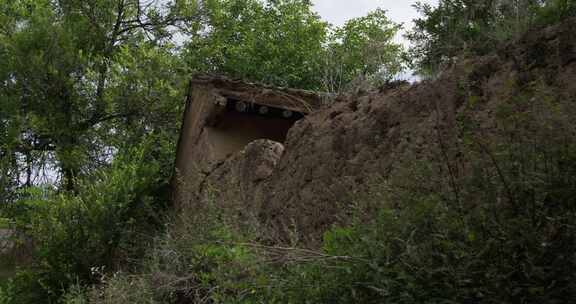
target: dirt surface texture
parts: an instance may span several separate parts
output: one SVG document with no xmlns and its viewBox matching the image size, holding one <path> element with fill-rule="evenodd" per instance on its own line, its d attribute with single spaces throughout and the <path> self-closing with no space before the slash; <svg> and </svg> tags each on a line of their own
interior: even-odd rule
<svg viewBox="0 0 576 304">
<path fill-rule="evenodd" d="M 442 73 L 437 79 L 424 81 L 418 84 L 340 97 L 331 105 L 316 111 L 297 122 L 289 131 L 284 144 L 268 140 L 257 140 L 223 162 L 216 165 L 197 183 L 198 187 L 190 190 L 200 194 L 197 203 L 209 198 L 219 206 L 228 210 L 246 221 L 252 221 L 268 232 L 264 237 L 277 241 L 286 241 L 295 237 L 310 246 L 318 245 L 324 232 L 336 223 L 345 222 L 349 214 L 348 208 L 356 195 L 366 188 L 372 177 L 382 180 L 394 178 L 400 165 L 408 161 L 412 162 L 426 159 L 433 149 L 445 148 L 444 154 L 451 154 L 451 148 L 460 141 L 457 129 L 458 117 L 470 107 L 471 99 L 476 104 L 475 117 L 489 138 L 494 127 L 495 106 L 517 96 L 518 88 L 525 88 L 539 84 L 552 89 L 555 99 L 574 104 L 576 97 L 576 19 L 571 19 L 559 25 L 531 32 L 515 42 L 503 46 L 492 54 L 471 60 L 464 60 Z"/>
</svg>

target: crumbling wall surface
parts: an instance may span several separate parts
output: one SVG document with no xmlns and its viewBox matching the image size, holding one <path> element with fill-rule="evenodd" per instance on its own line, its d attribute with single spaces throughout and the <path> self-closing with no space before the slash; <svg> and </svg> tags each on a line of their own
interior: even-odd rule
<svg viewBox="0 0 576 304">
<path fill-rule="evenodd" d="M 426 84 L 384 92 L 377 92 L 359 97 L 355 96 L 342 97 L 331 107 L 314 112 L 297 122 L 290 130 L 283 148 L 271 141 L 257 141 L 225 161 L 213 167 L 195 193 L 202 193 L 198 196 L 199 202 L 216 204 L 221 208 L 257 223 L 265 233 L 270 242 L 280 242 L 296 236 L 307 244 L 317 244 L 325 230 L 343 216 L 352 193 L 361 189 L 372 175 L 388 176 L 397 161 L 410 147 L 423 149 L 427 139 L 436 137 L 432 127 L 438 120 L 453 121 L 456 94 L 443 94 L 442 92 L 453 92 L 456 85 L 456 79 L 447 79 L 439 84 Z M 439 109 L 441 118 L 434 114 Z"/>
<path fill-rule="evenodd" d="M 372 94 L 360 97 L 344 98 L 329 109 L 312 115 L 298 123 L 290 132 L 286 145 L 287 150 L 278 167 L 269 180 L 269 190 L 265 206 L 259 211 L 261 220 L 277 234 L 276 238 L 281 240 L 296 232 L 300 234 L 306 244 L 319 244 L 324 231 L 336 222 L 346 221 L 347 207 L 351 205 L 355 192 L 362 192 L 371 179 L 386 179 L 392 176 L 397 165 L 411 153 L 415 157 L 426 150 L 430 143 L 438 139 L 437 129 L 441 128 L 443 133 L 449 133 L 454 122 L 455 109 L 459 100 L 454 91 L 456 84 L 454 80 L 447 79 L 440 84 L 423 84 L 407 89 L 399 89 L 387 94 Z"/>
<path fill-rule="evenodd" d="M 193 90 L 188 100 L 182 125 L 175 166 L 176 170 L 173 182 L 174 191 L 175 195 L 174 200 L 178 206 L 197 199 L 197 189 L 205 177 L 205 173 L 211 171 L 212 161 L 210 155 L 209 147 L 205 142 L 205 131 L 204 127 L 216 107 L 213 94 L 208 88 L 198 87 Z"/>
<path fill-rule="evenodd" d="M 491 136 L 496 124 L 494 117 L 498 106 L 516 97 L 513 87 L 530 88 L 539 83 L 554 89 L 550 92 L 558 102 L 576 102 L 576 34 L 572 29 L 576 27 L 576 19 L 572 19 L 561 25 L 529 34 L 520 40 L 505 46 L 495 54 L 463 62 L 434 81 L 425 81 L 411 87 L 340 98 L 330 107 L 313 113 L 295 124 L 289 133 L 283 149 L 271 142 L 260 142 L 250 146 L 208 174 L 207 178 L 215 191 L 214 202 L 223 208 L 244 206 L 244 212 L 254 215 L 273 239 L 282 240 L 295 233 L 312 246 L 319 243 L 323 233 L 333 224 L 345 218 L 354 192 L 363 190 L 372 176 L 384 179 L 394 178 L 401 163 L 425 160 L 432 153 L 457 159 L 455 147 L 459 142 L 457 123 L 459 114 L 464 112 L 472 100 L 476 105 L 475 119 L 479 121 L 487 137 Z M 442 149 L 439 154 L 433 149 Z"/>
<path fill-rule="evenodd" d="M 462 62 L 434 81 L 426 81 L 408 88 L 370 94 L 360 97 L 343 98 L 328 109 L 312 114 L 297 124 L 289 133 L 284 156 L 268 182 L 270 186 L 260 218 L 281 235 L 288 235 L 285 226 L 299 232 L 313 244 L 321 238 L 324 231 L 347 214 L 346 209 L 355 191 L 361 191 L 373 175 L 383 179 L 397 179 L 398 169 L 403 162 L 417 162 L 433 156 L 457 160 L 459 156 L 457 147 L 462 143 L 457 125 L 462 114 L 474 116 L 487 140 L 497 137 L 498 123 L 495 118 L 498 109 L 515 100 L 526 103 L 535 98 L 547 98 L 561 104 L 563 109 L 570 109 L 576 102 L 576 31 L 576 19 L 572 19 L 563 24 L 529 33 L 521 39 L 504 46 L 494 54 Z M 422 180 L 422 186 L 426 187 L 431 181 Z M 474 114 L 467 110 L 474 103 Z"/>
<path fill-rule="evenodd" d="M 262 239 L 267 239 L 271 242 L 283 242 L 295 236 L 311 246 L 318 244 L 324 231 L 346 214 L 346 210 L 355 191 L 360 191 L 371 176 L 389 177 L 399 159 L 407 153 L 418 153 L 419 149 L 423 150 L 427 142 L 436 138 L 434 127 L 439 120 L 452 122 L 457 101 L 457 94 L 442 94 L 443 91 L 453 92 L 456 85 L 456 79 L 447 79 L 439 84 L 423 84 L 386 93 L 374 93 L 359 97 L 341 97 L 333 106 L 313 113 L 297 122 L 290 130 L 284 145 L 271 141 L 256 141 L 224 162 L 213 167 L 195 193 L 200 193 L 198 202 L 215 204 L 226 211 L 261 227 Z"/>
<path fill-rule="evenodd" d="M 178 147 L 173 184 L 174 190 L 174 198 L 177 208 L 192 204 L 196 201 L 200 201 L 203 189 L 217 169 L 229 161 L 238 159 L 237 154 L 242 154 L 246 148 L 253 153 L 251 142 L 266 139 L 279 143 L 285 141 L 288 131 L 294 123 L 294 119 L 290 119 L 249 112 L 240 112 L 233 108 L 236 100 L 229 99 L 231 95 L 251 99 L 256 99 L 269 96 L 273 102 L 280 104 L 284 101 L 288 102 L 288 108 L 298 110 L 305 110 L 293 104 L 294 100 L 300 100 L 300 95 L 291 95 L 283 91 L 264 88 L 257 89 L 254 85 L 218 78 L 207 78 L 213 80 L 206 83 L 192 83 L 191 92 L 188 97 Z M 245 89 L 244 85 L 250 86 Z M 251 101 L 242 101 L 248 103 Z"/>
<path fill-rule="evenodd" d="M 284 146 L 280 143 L 265 139 L 261 139 L 252 142 L 243 149 L 222 163 L 214 167 L 212 172 L 204 179 L 198 190 L 204 204 L 215 204 L 231 217 L 239 219 L 230 224 L 248 223 L 254 227 L 258 226 L 255 210 L 261 210 L 267 195 L 267 181 L 277 166 L 284 152 Z"/>
</svg>

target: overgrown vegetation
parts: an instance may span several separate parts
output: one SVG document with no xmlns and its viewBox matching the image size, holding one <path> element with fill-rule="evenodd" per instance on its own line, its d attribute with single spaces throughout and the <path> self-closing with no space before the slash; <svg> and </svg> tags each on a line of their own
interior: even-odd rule
<svg viewBox="0 0 576 304">
<path fill-rule="evenodd" d="M 261 1 L 257 0 L 230 0 L 228 1 L 205 1 L 205 17 L 193 29 L 190 40 L 185 43 L 185 59 L 192 70 L 216 72 L 236 77 L 277 85 L 339 93 L 348 89 L 351 81 L 357 78 L 367 78 L 376 84 L 389 81 L 403 70 L 405 63 L 402 57 L 403 47 L 392 40 L 401 28 L 388 18 L 383 10 L 377 10 L 363 17 L 350 20 L 343 27 L 332 27 L 312 11 L 310 1 L 302 0 Z"/>
<path fill-rule="evenodd" d="M 167 227 L 168 188 L 186 80 L 190 72 L 214 72 L 249 80 L 338 93 L 360 84 L 381 85 L 403 70 L 406 60 L 403 48 L 392 41 L 400 27 L 389 20 L 382 9 L 350 21 L 341 28 L 333 28 L 312 11 L 310 1 L 207 0 L 203 1 L 61 0 L 0 1 L 0 228 L 14 228 L 19 269 L 13 279 L 0 282 L 0 303 L 384 303 L 562 303 L 576 295 L 576 209 L 576 130 L 573 124 L 574 108 L 541 79 L 522 84 L 511 78 L 499 105 L 492 110 L 497 120 L 489 129 L 473 115 L 488 106 L 463 83 L 462 91 L 468 109 L 460 114 L 456 131 L 443 129 L 427 160 L 404 159 L 393 179 L 374 179 L 368 190 L 354 198 L 351 223 L 327 231 L 322 249 L 312 250 L 261 242 L 263 230 L 256 222 L 244 223 L 218 207 L 218 201 L 173 217 Z M 519 36 L 531 27 L 549 25 L 576 14 L 573 0 L 523 1 L 442 1 L 435 7 L 418 5 L 422 15 L 409 37 L 416 44 L 409 57 L 422 74 L 430 75 L 466 56 L 486 54 L 502 41 Z M 3 258 L 0 267 L 16 263 Z"/>
<path fill-rule="evenodd" d="M 76 194 L 58 193 L 48 189 L 29 189 L 22 197 L 8 212 L 16 222 L 15 229 L 27 238 L 19 240 L 26 243 L 19 245 L 28 249 L 25 253 L 29 256 L 24 266 L 9 286 L 11 301 L 18 303 L 56 302 L 60 296 L 64 292 L 73 284 L 89 284 L 97 282 L 98 273 L 117 268 L 118 261 L 124 263 L 140 256 L 151 241 L 150 236 L 163 226 L 163 214 L 167 200 L 167 185 L 157 162 L 149 154 L 154 151 L 149 146 L 131 149 L 118 155 L 110 167 L 101 169 L 95 172 L 88 178 L 79 182 Z M 124 264 L 124 269 L 130 269 L 130 265 Z"/>
<path fill-rule="evenodd" d="M 457 149 L 448 152 L 439 147 L 436 156 L 418 163 L 406 165 L 405 175 L 379 184 L 359 202 L 360 219 L 350 227 L 337 228 L 326 234 L 324 248 L 328 255 L 356 257 L 348 261 L 305 265 L 302 270 L 290 271 L 298 277 L 291 280 L 296 303 L 380 303 L 384 301 L 388 303 L 562 303 L 575 294 L 574 273 L 575 220 L 576 205 L 573 197 L 576 183 L 573 161 L 576 156 L 574 130 L 569 117 L 575 114 L 568 104 L 555 99 L 555 94 L 536 83 L 498 106 L 497 137 L 486 141 L 487 132 L 474 117 L 474 113 L 483 107 L 474 98 L 469 99 L 470 112 L 462 113 L 460 130 L 463 144 L 449 143 Z M 367 223 L 368 214 L 362 212 L 367 202 L 371 210 L 378 209 L 378 216 Z M 459 159 L 443 157 L 445 153 L 460 155 Z"/>
<path fill-rule="evenodd" d="M 440 125 L 438 132 L 451 147 L 449 151 L 439 142 L 427 159 L 405 159 L 392 180 L 374 178 L 368 191 L 357 195 L 352 202 L 354 216 L 349 226 L 335 227 L 326 233 L 322 250 L 317 251 L 258 243 L 258 227 L 238 229 L 237 220 L 214 202 L 201 210 L 188 211 L 166 234 L 158 239 L 138 275 L 122 273 L 104 280 L 104 284 L 74 295 L 71 299 L 93 303 L 123 303 L 131 301 L 149 303 L 526 303 L 564 303 L 576 293 L 575 274 L 576 230 L 576 130 L 571 118 L 576 113 L 569 103 L 539 80 L 526 85 L 511 83 L 506 87 L 508 99 L 496 105 L 495 129 L 486 129 L 477 118 L 476 113 L 492 106 L 471 95 L 467 100 L 467 109 L 459 114 L 458 140 L 447 135 Z"/>
<path fill-rule="evenodd" d="M 468 56 L 484 55 L 492 51 L 504 41 L 518 38 L 528 30 L 556 23 L 568 17 L 576 15 L 576 2 L 571 0 L 440 0 L 436 6 L 424 3 L 417 3 L 416 8 L 423 16 L 415 21 L 415 29 L 407 35 L 414 45 L 410 52 L 413 59 L 413 65 L 423 76 L 433 76 L 451 64 Z"/>
<path fill-rule="evenodd" d="M 0 218 L 0 229 L 8 229 L 10 226 L 10 220 L 6 218 Z"/>
<path fill-rule="evenodd" d="M 186 85 L 191 72 L 214 72 L 255 81 L 313 89 L 323 88 L 324 59 L 328 53 L 340 48 L 331 59 L 331 64 L 338 69 L 339 85 L 330 87 L 334 92 L 346 89 L 346 82 L 356 77 L 377 74 L 384 82 L 401 68 L 400 48 L 390 41 L 398 27 L 388 20 L 382 11 L 365 18 L 352 21 L 355 39 L 346 38 L 352 30 L 334 29 L 313 12 L 309 1 L 182 0 L 170 1 L 106 0 L 83 1 L 71 0 L 18 0 L 0 2 L 0 215 L 14 221 L 18 236 L 17 240 L 21 267 L 12 284 L 1 288 L 1 302 L 30 303 L 57 302 L 62 294 L 75 284 L 82 287 L 100 281 L 94 269 L 107 275 L 119 269 L 130 270 L 129 261 L 140 258 L 151 238 L 162 225 L 159 218 L 169 199 L 164 194 L 171 171 Z M 352 57 L 338 61 L 345 49 Z M 387 48 L 376 49 L 376 44 Z"/>
</svg>

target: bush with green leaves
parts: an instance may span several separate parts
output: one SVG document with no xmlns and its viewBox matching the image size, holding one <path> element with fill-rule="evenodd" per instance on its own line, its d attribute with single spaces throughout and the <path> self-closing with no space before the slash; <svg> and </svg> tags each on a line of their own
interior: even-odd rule
<svg viewBox="0 0 576 304">
<path fill-rule="evenodd" d="M 557 24 L 567 18 L 576 16 L 576 1 L 572 0 L 439 0 L 436 5 L 419 2 L 414 6 L 422 16 L 414 20 L 415 26 L 413 30 L 408 33 L 407 37 L 413 44 L 410 53 L 414 67 L 422 76 L 435 76 L 443 69 L 456 62 L 463 57 L 482 56 L 490 53 L 504 42 L 519 38 L 533 28 Z"/>
<path fill-rule="evenodd" d="M 47 191 L 28 191 L 28 197 L 20 201 L 18 205 L 23 206 L 15 216 L 17 221 L 16 228 L 23 235 L 31 250 L 29 265 L 23 265 L 13 280 L 11 296 L 15 303 L 54 303 L 69 286 L 76 284 L 82 285 L 99 282 L 99 272 L 109 272 L 117 268 L 119 264 L 141 256 L 151 240 L 150 234 L 162 226 L 161 211 L 165 209 L 166 195 L 166 183 L 160 171 L 160 165 L 150 156 L 154 150 L 143 146 L 118 154 L 109 168 L 101 169 L 88 178 L 79 181 L 78 193 L 62 193 Z"/>
<path fill-rule="evenodd" d="M 6 218 L 0 218 L 0 229 L 8 229 L 10 226 L 10 220 Z"/>
<path fill-rule="evenodd" d="M 213 203 L 191 210 L 184 210 L 167 232 L 157 237 L 145 258 L 141 260 L 140 269 L 134 272 L 119 272 L 101 276 L 99 284 L 85 289 L 75 288 L 65 295 L 66 303 L 83 303 L 87 301 L 91 303 L 179 303 L 183 302 L 200 303 L 252 303 L 258 299 L 260 283 L 264 281 L 266 265 L 259 264 L 260 258 L 255 247 L 249 245 L 250 238 L 244 232 L 235 230 L 231 227 L 226 213 Z"/>
</svg>

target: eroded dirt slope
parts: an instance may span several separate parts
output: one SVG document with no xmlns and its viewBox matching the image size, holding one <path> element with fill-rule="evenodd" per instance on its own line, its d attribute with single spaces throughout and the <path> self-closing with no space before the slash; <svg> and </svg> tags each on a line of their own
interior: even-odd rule
<svg viewBox="0 0 576 304">
<path fill-rule="evenodd" d="M 256 142 L 214 170 L 208 177 L 201 192 L 214 194 L 218 204 L 236 214 L 243 220 L 250 221 L 261 227 L 265 238 L 272 240 L 287 240 L 295 236 L 314 246 L 321 239 L 323 232 L 336 222 L 346 221 L 349 206 L 356 193 L 361 192 L 374 176 L 382 180 L 394 178 L 398 167 L 404 163 L 425 160 L 432 155 L 440 155 L 452 159 L 458 159 L 456 147 L 460 141 L 458 124 L 461 116 L 470 111 L 470 104 L 474 104 L 474 117 L 488 138 L 495 135 L 496 123 L 494 117 L 498 106 L 520 96 L 526 90 L 537 86 L 555 99 L 565 104 L 574 104 L 576 99 L 576 31 L 576 19 L 571 19 L 557 26 L 530 33 L 521 39 L 504 46 L 492 55 L 462 62 L 433 81 L 427 81 L 411 86 L 356 96 L 340 97 L 334 105 L 310 115 L 296 124 L 290 131 L 284 147 L 269 141 Z"/>
</svg>

